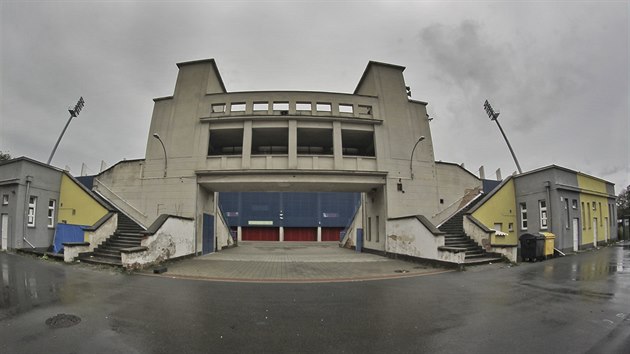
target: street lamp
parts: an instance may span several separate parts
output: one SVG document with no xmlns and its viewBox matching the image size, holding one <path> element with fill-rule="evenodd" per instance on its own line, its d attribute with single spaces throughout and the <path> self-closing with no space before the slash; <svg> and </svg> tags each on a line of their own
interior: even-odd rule
<svg viewBox="0 0 630 354">
<path fill-rule="evenodd" d="M 157 133 L 153 133 L 153 137 L 157 139 L 161 144 L 163 149 L 165 162 L 164 165 L 164 177 L 167 177 L 167 156 L 165 146 L 159 135 Z"/>
<path fill-rule="evenodd" d="M 83 97 L 80 97 L 80 98 L 74 107 L 74 108 L 70 107 L 68 110 L 70 114 L 69 120 L 68 120 L 59 137 L 48 159 L 47 164 L 50 165 L 50 164 L 58 146 L 70 123 L 72 119 L 73 118 L 79 115 L 80 112 L 84 106 L 84 101 Z"/>
<path fill-rule="evenodd" d="M 425 139 L 425 136 L 420 136 L 420 137 L 415 144 L 412 150 L 410 160 L 410 173 L 411 179 L 414 179 L 413 168 L 413 155 L 418 144 Z"/>
<path fill-rule="evenodd" d="M 511 146 L 506 135 L 503 130 L 498 120 L 499 112 L 495 112 L 488 101 L 487 99 L 484 104 L 484 108 L 487 114 L 491 120 L 496 122 L 497 125 L 507 144 L 511 154 L 514 160 L 518 170 L 521 175 L 522 172 L 521 167 Z"/>
</svg>

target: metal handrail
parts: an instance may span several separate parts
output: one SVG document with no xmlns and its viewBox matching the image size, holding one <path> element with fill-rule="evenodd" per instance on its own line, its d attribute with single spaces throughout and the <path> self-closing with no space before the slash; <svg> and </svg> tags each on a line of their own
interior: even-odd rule
<svg viewBox="0 0 630 354">
<path fill-rule="evenodd" d="M 124 203 L 137 212 L 141 215 L 145 217 L 147 217 L 147 215 L 132 205 L 123 198 L 106 186 L 106 185 L 96 178 L 94 178 L 94 181 L 98 183 L 98 185 L 102 186 L 119 199 Z"/>
<path fill-rule="evenodd" d="M 30 244 L 31 248 L 35 249 L 36 247 L 32 244 L 24 237 L 23 236 L 23 241 L 25 241 L 29 246 Z"/>
</svg>

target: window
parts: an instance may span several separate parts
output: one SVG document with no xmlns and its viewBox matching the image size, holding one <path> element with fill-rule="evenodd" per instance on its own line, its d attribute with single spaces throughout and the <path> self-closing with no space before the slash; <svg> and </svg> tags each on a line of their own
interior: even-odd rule
<svg viewBox="0 0 630 354">
<path fill-rule="evenodd" d="M 571 223 L 570 218 L 569 204 L 569 200 L 567 199 L 563 200 L 565 201 L 566 219 L 566 229 L 569 229 Z"/>
<path fill-rule="evenodd" d="M 48 227 L 50 228 L 54 227 L 55 223 L 55 213 L 56 201 L 54 200 L 49 200 L 48 213 Z"/>
<path fill-rule="evenodd" d="M 371 106 L 363 105 L 358 105 L 358 112 L 360 116 L 364 116 L 371 117 L 372 115 L 372 108 Z"/>
<path fill-rule="evenodd" d="M 514 231 L 514 227 L 513 223 L 510 222 L 508 225 L 508 231 Z"/>
<path fill-rule="evenodd" d="M 208 156 L 225 155 L 241 155 L 242 153 L 243 129 L 211 129 L 209 133 L 209 137 Z"/>
<path fill-rule="evenodd" d="M 539 207 L 540 225 L 541 229 L 547 229 L 547 210 L 546 201 L 544 200 L 540 200 L 539 203 Z"/>
<path fill-rule="evenodd" d="M 339 112 L 342 113 L 352 114 L 353 112 L 353 105 L 349 104 L 339 104 Z"/>
<path fill-rule="evenodd" d="M 601 204 L 601 202 L 599 202 L 599 212 L 600 226 L 603 226 L 603 214 Z"/>
<path fill-rule="evenodd" d="M 211 107 L 211 113 L 224 113 L 225 111 L 226 105 L 223 103 L 219 103 L 221 104 L 212 104 Z"/>
<path fill-rule="evenodd" d="M 268 111 L 268 103 L 266 102 L 254 102 L 253 107 L 253 111 Z"/>
<path fill-rule="evenodd" d="M 273 102 L 273 103 L 272 107 L 274 111 L 288 111 L 289 109 L 289 103 L 287 102 Z"/>
<path fill-rule="evenodd" d="M 296 110 L 299 111 L 312 111 L 312 107 L 311 103 L 307 102 L 297 102 L 296 105 Z"/>
<path fill-rule="evenodd" d="M 35 220 L 37 201 L 37 197 L 31 196 L 30 195 L 29 200 L 27 218 L 27 226 L 30 227 L 35 227 Z"/>
<path fill-rule="evenodd" d="M 578 204 L 577 200 L 573 199 L 572 202 L 572 208 L 577 210 L 578 208 Z"/>
<path fill-rule="evenodd" d="M 520 203 L 521 224 L 521 230 L 527 230 L 527 208 L 526 203 Z"/>
<path fill-rule="evenodd" d="M 232 103 L 230 107 L 230 111 L 233 112 L 244 112 L 246 109 L 246 103 Z"/>
<path fill-rule="evenodd" d="M 342 154 L 345 156 L 364 156 L 373 157 L 375 156 L 374 141 L 374 131 L 350 130 L 342 129 Z"/>
<path fill-rule="evenodd" d="M 8 194 L 4 194 L 2 197 L 2 205 L 8 205 L 9 200 L 9 196 Z"/>
<path fill-rule="evenodd" d="M 367 241 L 371 241 L 372 225 L 371 217 L 368 217 L 368 224 Z"/>
<path fill-rule="evenodd" d="M 322 103 L 318 102 L 316 105 L 316 110 L 319 112 L 331 112 L 332 108 L 331 104 L 329 103 Z"/>
<path fill-rule="evenodd" d="M 495 231 L 502 232 L 502 223 L 494 223 L 494 226 L 493 227 Z"/>
<path fill-rule="evenodd" d="M 587 218 L 588 228 L 591 229 L 592 227 L 591 210 L 590 204 L 591 203 L 587 202 L 588 220 Z"/>
<path fill-rule="evenodd" d="M 586 228 L 586 214 L 585 209 L 584 202 L 581 202 L 582 218 L 582 222 L 583 230 L 587 229 Z"/>
</svg>

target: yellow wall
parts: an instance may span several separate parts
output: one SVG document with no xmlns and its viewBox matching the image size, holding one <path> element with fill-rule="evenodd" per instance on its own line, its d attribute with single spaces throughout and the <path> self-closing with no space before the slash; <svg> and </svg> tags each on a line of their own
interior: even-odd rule
<svg viewBox="0 0 630 354">
<path fill-rule="evenodd" d="M 594 239 L 595 229 L 597 230 L 597 241 L 603 241 L 610 236 L 605 234 L 607 231 L 610 235 L 611 230 L 609 225 L 610 221 L 608 206 L 606 183 L 600 180 L 578 173 L 577 175 L 578 181 L 578 185 L 580 189 L 580 208 L 584 204 L 584 210 L 580 217 L 582 221 L 582 236 L 581 245 L 588 245 L 593 244 Z M 597 217 L 597 225 L 593 228 L 593 219 Z M 596 210 L 593 210 L 594 203 L 596 206 Z M 608 225 L 606 222 L 608 219 Z"/>
<path fill-rule="evenodd" d="M 58 223 L 62 223 L 64 219 L 66 223 L 78 225 L 93 225 L 109 212 L 102 206 L 89 194 L 84 190 L 72 179 L 63 173 L 62 177 L 60 191 L 60 202 L 58 212 Z"/>
<path fill-rule="evenodd" d="M 516 207 L 514 183 L 511 178 L 488 200 L 471 215 L 490 229 L 494 229 L 494 223 L 502 223 L 502 231 L 509 234 L 506 236 L 497 236 L 493 234 L 491 237 L 491 245 L 516 245 L 518 242 L 516 232 L 517 228 Z M 509 224 L 512 223 L 512 231 L 509 231 Z"/>
</svg>

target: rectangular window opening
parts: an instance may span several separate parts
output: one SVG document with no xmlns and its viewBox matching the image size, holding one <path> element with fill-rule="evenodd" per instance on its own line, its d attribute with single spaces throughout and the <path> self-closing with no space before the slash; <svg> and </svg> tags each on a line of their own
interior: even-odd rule
<svg viewBox="0 0 630 354">
<path fill-rule="evenodd" d="M 37 197 L 33 196 L 30 196 L 29 199 L 28 209 L 27 216 L 27 226 L 30 227 L 35 227 L 36 225 L 36 219 L 35 221 L 37 202 Z"/>
<path fill-rule="evenodd" d="M 544 200 L 540 200 L 539 203 L 539 207 L 540 225 L 541 229 L 547 229 L 548 225 L 547 224 L 548 220 L 547 219 L 547 210 L 546 201 Z"/>
<path fill-rule="evenodd" d="M 48 227 L 50 228 L 54 227 L 55 211 L 56 205 L 56 201 L 54 200 L 49 200 L 48 213 Z"/>
<path fill-rule="evenodd" d="M 230 106 L 230 111 L 233 112 L 245 112 L 246 110 L 246 103 L 240 102 L 238 103 L 232 103 Z"/>
<path fill-rule="evenodd" d="M 364 105 L 358 105 L 358 112 L 360 116 L 371 117 L 372 115 L 372 106 Z"/>
<path fill-rule="evenodd" d="M 251 155 L 272 155 L 276 154 L 280 155 L 284 155 L 288 154 L 288 128 L 254 128 L 252 131 L 252 138 Z"/>
<path fill-rule="evenodd" d="M 264 111 L 267 112 L 269 108 L 269 106 L 268 102 L 254 102 L 253 105 L 253 111 L 258 112 Z"/>
<path fill-rule="evenodd" d="M 226 105 L 225 103 L 221 103 L 217 104 L 212 104 L 211 107 L 211 112 L 214 113 L 225 113 Z"/>
<path fill-rule="evenodd" d="M 342 154 L 345 156 L 362 156 L 375 157 L 374 138 L 374 131 L 346 130 L 342 130 Z"/>
<path fill-rule="evenodd" d="M 273 102 L 273 103 L 272 107 L 274 111 L 287 111 L 288 113 L 289 107 L 289 103 L 287 102 Z"/>
<path fill-rule="evenodd" d="M 312 111 L 312 106 L 310 102 L 297 102 L 296 105 L 296 111 Z"/>
<path fill-rule="evenodd" d="M 242 155 L 243 129 L 211 129 L 209 133 L 209 137 L 208 156 L 227 155 Z"/>
<path fill-rule="evenodd" d="M 319 112 L 331 112 L 332 110 L 332 105 L 329 103 L 324 103 L 318 102 L 316 105 L 316 110 Z"/>
<path fill-rule="evenodd" d="M 8 205 L 9 201 L 9 196 L 8 194 L 4 194 L 2 197 L 2 205 Z"/>
<path fill-rule="evenodd" d="M 377 214 L 376 219 L 376 241 L 377 243 L 380 242 L 380 234 L 379 232 L 380 228 L 379 221 L 379 217 Z"/>
<path fill-rule="evenodd" d="M 520 207 L 521 223 L 521 230 L 527 230 L 528 225 L 527 224 L 527 208 L 526 203 L 520 203 Z"/>
<path fill-rule="evenodd" d="M 340 113 L 351 114 L 354 112 L 353 105 L 349 104 L 339 104 L 339 111 Z"/>
<path fill-rule="evenodd" d="M 333 133 L 332 129 L 320 128 L 297 128 L 297 153 L 305 155 L 333 155 Z"/>
</svg>

